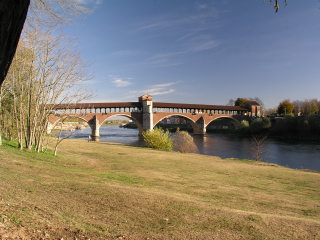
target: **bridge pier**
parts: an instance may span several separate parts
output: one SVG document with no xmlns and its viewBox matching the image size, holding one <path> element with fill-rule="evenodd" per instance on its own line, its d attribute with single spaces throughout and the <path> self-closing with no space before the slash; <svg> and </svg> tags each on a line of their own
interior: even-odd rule
<svg viewBox="0 0 320 240">
<path fill-rule="evenodd" d="M 193 129 L 193 133 L 197 135 L 205 135 L 206 133 L 206 129 L 205 122 L 203 117 L 202 117 L 196 122 L 196 126 Z"/>
<path fill-rule="evenodd" d="M 206 128 L 200 128 L 202 129 L 198 128 L 194 128 L 193 131 L 194 134 L 197 135 L 205 135 L 206 133 Z"/>
<path fill-rule="evenodd" d="M 97 128 L 92 128 L 92 134 L 91 135 L 92 141 L 96 141 L 99 142 L 100 141 L 100 137 L 99 130 L 100 126 Z"/>
<path fill-rule="evenodd" d="M 89 121 L 89 125 L 91 129 L 92 132 L 91 137 L 92 141 L 98 141 L 96 142 L 100 141 L 100 134 L 99 130 L 101 125 L 100 126 L 99 121 L 96 115 L 95 114 L 94 118 Z"/>
</svg>

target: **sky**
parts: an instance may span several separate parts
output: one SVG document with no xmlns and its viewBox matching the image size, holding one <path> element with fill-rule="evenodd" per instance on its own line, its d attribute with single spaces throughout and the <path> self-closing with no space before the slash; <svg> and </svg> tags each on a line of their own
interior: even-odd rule
<svg viewBox="0 0 320 240">
<path fill-rule="evenodd" d="M 162 102 L 195 103 L 218 105 L 226 105 L 230 99 L 241 97 L 251 98 L 259 97 L 267 108 L 276 107 L 283 99 L 301 100 L 320 97 L 320 0 L 288 0 L 287 6 L 280 0 L 280 9 L 277 14 L 268 0 L 113 0 L 78 0 L 78 2 L 95 10 L 91 14 L 76 19 L 63 31 L 68 35 L 73 37 L 83 60 L 88 63 L 88 71 L 94 75 L 87 83 L 88 88 L 94 93 L 89 102 L 137 101 L 138 97 L 147 93 L 153 96 L 153 101 Z"/>
</svg>

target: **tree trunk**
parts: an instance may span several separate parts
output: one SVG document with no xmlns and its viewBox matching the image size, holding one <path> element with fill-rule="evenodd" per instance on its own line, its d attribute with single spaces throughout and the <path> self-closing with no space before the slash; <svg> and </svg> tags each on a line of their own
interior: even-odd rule
<svg viewBox="0 0 320 240">
<path fill-rule="evenodd" d="M 0 86 L 5 78 L 15 53 L 20 36 L 27 14 L 30 0 L 1 0 L 0 3 L 0 56 Z"/>
<path fill-rule="evenodd" d="M 0 84 L 0 146 L 2 146 L 2 140 L 3 124 L 3 120 L 2 105 L 2 88 Z"/>
</svg>

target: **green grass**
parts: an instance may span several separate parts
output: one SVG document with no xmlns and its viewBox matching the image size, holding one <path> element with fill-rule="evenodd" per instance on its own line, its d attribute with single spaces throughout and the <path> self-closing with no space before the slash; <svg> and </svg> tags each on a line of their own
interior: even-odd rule
<svg viewBox="0 0 320 240">
<path fill-rule="evenodd" d="M 135 184 L 143 184 L 146 182 L 141 179 L 131 177 L 123 174 L 109 173 L 104 173 L 102 174 L 98 174 L 95 176 L 105 179 L 109 179 L 118 181 L 126 183 Z"/>
<path fill-rule="evenodd" d="M 27 239 L 44 237 L 43 232 L 49 233 L 50 238 L 79 239 L 117 239 L 120 235 L 130 239 L 313 239 L 320 238 L 320 173 L 300 171 L 260 162 L 234 159 L 221 159 L 217 157 L 161 151 L 109 143 L 97 143 L 80 140 L 65 140 L 59 148 L 58 157 L 53 157 L 51 150 L 44 154 L 18 150 L 14 142 L 6 142 L 0 149 L 0 214 L 13 240 L 19 232 Z"/>
</svg>

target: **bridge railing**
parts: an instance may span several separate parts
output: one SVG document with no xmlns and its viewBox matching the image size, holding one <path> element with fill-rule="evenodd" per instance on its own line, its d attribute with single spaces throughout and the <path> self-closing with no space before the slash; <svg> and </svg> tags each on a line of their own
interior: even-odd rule
<svg viewBox="0 0 320 240">
<path fill-rule="evenodd" d="M 77 108 L 59 109 L 57 109 L 53 110 L 53 113 L 58 115 L 71 114 L 80 114 L 99 113 L 106 114 L 110 113 L 114 113 L 133 112 L 141 112 L 142 110 L 141 108 L 137 107 L 116 107 L 112 108 L 87 108 L 81 109 Z"/>
<path fill-rule="evenodd" d="M 136 112 L 142 112 L 142 109 L 138 107 L 116 107 L 112 108 L 87 108 L 83 109 L 75 108 L 61 109 L 57 109 L 53 110 L 53 113 L 58 115 L 73 114 L 81 114 L 100 113 L 104 114 L 113 113 Z M 186 108 L 164 108 L 154 107 L 153 109 L 153 113 L 161 112 L 172 113 L 186 113 L 197 114 L 220 115 L 245 115 L 248 113 L 245 111 L 232 110 L 212 109 L 202 109 L 190 108 L 192 109 Z"/>
<path fill-rule="evenodd" d="M 199 114 L 218 115 L 246 115 L 246 111 L 230 110 L 212 109 L 208 109 L 184 108 L 164 108 L 154 107 L 153 109 L 153 113 L 161 112 L 172 113 L 184 113 Z"/>
</svg>

